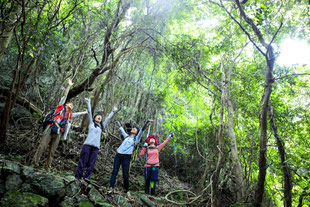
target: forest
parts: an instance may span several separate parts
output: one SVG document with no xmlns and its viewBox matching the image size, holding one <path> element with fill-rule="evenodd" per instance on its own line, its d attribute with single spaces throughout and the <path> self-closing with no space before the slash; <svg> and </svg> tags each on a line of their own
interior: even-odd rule
<svg viewBox="0 0 310 207">
<path fill-rule="evenodd" d="M 0 206 L 151 206 L 270 207 L 310 207 L 310 1 L 302 0 L 91 0 L 0 0 L 0 7 L 0 177 Z M 145 147 L 144 143 L 149 134 L 159 138 L 158 152 L 160 161 L 159 176 L 155 195 L 146 196 L 144 190 L 147 180 L 147 157 L 138 155 Z M 100 129 L 98 156 L 90 179 L 77 179 L 76 172 L 80 167 L 85 144 L 91 135 L 91 125 L 96 130 Z M 126 174 L 124 160 L 116 179 L 115 190 L 110 178 L 114 171 L 121 148 L 136 128 L 135 140 L 143 130 L 139 143 L 135 142 L 129 165 L 129 188 L 123 192 Z M 55 121 L 46 130 L 42 127 L 47 114 L 59 104 L 78 117 L 66 120 L 64 127 L 71 126 L 69 131 L 52 134 L 53 125 L 63 130 Z M 47 130 L 51 130 L 50 150 L 41 148 Z M 44 162 L 51 153 L 52 143 L 57 143 L 48 167 L 44 168 Z M 98 125 L 97 118 L 104 120 L 111 112 L 112 116 L 107 125 Z M 119 132 L 119 127 L 125 127 L 126 136 Z M 42 157 L 33 162 L 41 149 Z M 151 165 L 150 170 L 156 169 Z"/>
</svg>

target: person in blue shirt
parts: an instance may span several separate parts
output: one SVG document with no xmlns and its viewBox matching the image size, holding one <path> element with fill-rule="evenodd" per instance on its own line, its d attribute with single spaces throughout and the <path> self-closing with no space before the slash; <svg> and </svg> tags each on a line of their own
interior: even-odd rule
<svg viewBox="0 0 310 207">
<path fill-rule="evenodd" d="M 84 99 L 87 101 L 88 115 L 89 124 L 88 127 L 88 135 L 83 145 L 76 173 L 75 178 L 79 180 L 82 178 L 90 179 L 91 174 L 93 170 L 97 157 L 100 148 L 101 136 L 102 133 L 106 126 L 108 122 L 116 112 L 118 108 L 114 107 L 112 111 L 105 120 L 106 121 L 102 122 L 102 117 L 100 114 L 96 114 L 93 119 L 92 115 L 90 99 L 86 98 Z M 86 170 L 85 175 L 83 175 L 85 169 L 86 167 Z"/>
<path fill-rule="evenodd" d="M 124 184 L 124 190 L 129 196 L 128 188 L 129 190 L 129 168 L 131 156 L 132 152 L 133 153 L 135 145 L 139 143 L 142 134 L 147 126 L 148 123 L 153 122 L 153 120 L 148 120 L 140 130 L 139 129 L 138 127 L 133 127 L 130 132 L 130 135 L 127 134 L 124 129 L 120 124 L 121 123 L 117 122 L 120 128 L 119 129 L 124 139 L 124 140 L 117 150 L 117 152 L 115 156 L 113 169 L 110 181 L 110 189 L 114 189 L 114 187 L 116 179 L 120 166 L 121 165 L 122 165 L 122 169 Z"/>
</svg>

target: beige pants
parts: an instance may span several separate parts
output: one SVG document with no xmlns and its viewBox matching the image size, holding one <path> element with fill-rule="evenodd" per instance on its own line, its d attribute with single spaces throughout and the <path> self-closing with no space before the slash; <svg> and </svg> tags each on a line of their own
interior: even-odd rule
<svg viewBox="0 0 310 207">
<path fill-rule="evenodd" d="M 35 166 L 38 166 L 40 159 L 43 153 L 46 151 L 47 147 L 49 147 L 48 155 L 47 159 L 45 163 L 45 167 L 48 171 L 50 169 L 52 161 L 58 145 L 59 144 L 60 136 L 57 134 L 51 134 L 51 131 L 49 125 L 45 130 L 39 146 L 33 158 L 33 162 Z"/>
</svg>

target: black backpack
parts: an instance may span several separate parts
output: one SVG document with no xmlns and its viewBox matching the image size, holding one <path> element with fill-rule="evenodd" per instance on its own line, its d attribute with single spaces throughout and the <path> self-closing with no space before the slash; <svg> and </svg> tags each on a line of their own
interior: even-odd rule
<svg viewBox="0 0 310 207">
<path fill-rule="evenodd" d="M 42 124 L 43 128 L 44 131 L 48 125 L 53 123 L 54 121 L 54 117 L 60 114 L 61 112 L 62 114 L 64 109 L 65 111 L 65 106 L 62 110 L 58 111 L 55 115 L 55 112 L 57 108 L 58 107 L 54 107 L 48 114 L 47 113 Z"/>
</svg>

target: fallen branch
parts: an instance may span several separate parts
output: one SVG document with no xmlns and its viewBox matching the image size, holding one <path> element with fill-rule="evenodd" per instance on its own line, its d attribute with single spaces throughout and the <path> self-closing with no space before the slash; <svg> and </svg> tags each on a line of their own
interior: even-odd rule
<svg viewBox="0 0 310 207">
<path fill-rule="evenodd" d="M 18 95 L 16 102 L 17 100 L 17 103 L 23 106 L 27 109 L 32 113 L 44 114 L 42 113 L 44 112 L 28 100 L 26 98 L 19 96 Z M 0 92 L 1 92 L 5 95 L 7 96 L 9 93 L 9 91 L 10 89 L 6 87 L 0 86 Z"/>
</svg>

